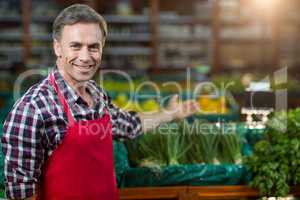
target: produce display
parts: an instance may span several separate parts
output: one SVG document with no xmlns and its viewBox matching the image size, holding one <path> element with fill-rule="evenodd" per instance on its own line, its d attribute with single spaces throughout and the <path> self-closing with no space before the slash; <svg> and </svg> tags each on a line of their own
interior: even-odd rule
<svg viewBox="0 0 300 200">
<path fill-rule="evenodd" d="M 142 101 L 139 101 L 135 99 L 134 100 L 130 100 L 126 93 L 120 93 L 114 98 L 112 102 L 119 107 L 124 109 L 127 110 L 131 110 L 139 112 L 148 111 L 159 111 L 163 105 L 160 105 L 164 103 L 162 103 L 159 101 L 153 98 L 146 99 Z M 203 96 L 199 96 L 197 100 L 199 104 L 200 109 L 198 113 L 201 114 L 225 114 L 229 112 L 228 104 L 226 101 L 226 97 L 222 96 L 218 97 Z"/>
<path fill-rule="evenodd" d="M 185 120 L 166 124 L 146 133 L 135 140 L 125 142 L 131 167 L 135 167 L 139 171 L 134 173 L 132 168 L 124 177 L 128 177 L 126 184 L 134 186 L 134 184 L 154 184 L 153 181 L 157 184 L 156 179 L 151 178 L 150 182 L 139 173 L 152 174 L 150 173 L 158 174 L 161 182 L 164 176 L 169 185 L 171 180 L 166 174 L 170 173 L 174 183 L 182 184 L 182 180 L 177 181 L 174 170 L 178 173 L 186 173 L 186 177 L 194 177 L 190 173 L 195 171 L 199 164 L 206 169 L 211 169 L 217 166 L 225 166 L 229 164 L 237 166 L 245 166 L 246 171 L 240 173 L 241 177 L 231 174 L 238 184 L 242 176 L 245 181 L 244 184 L 249 184 L 253 187 L 259 190 L 262 196 L 273 196 L 282 197 L 288 194 L 291 186 L 296 186 L 300 184 L 300 108 L 286 112 L 275 112 L 272 116 L 264 130 L 249 130 L 243 125 L 244 129 L 237 128 L 238 126 L 232 123 L 226 123 L 222 126 L 202 120 L 198 120 L 191 123 Z M 200 185 L 204 183 L 196 179 L 192 179 L 185 179 L 190 184 Z M 128 179 L 137 176 L 138 173 L 143 181 L 131 183 Z M 215 174 L 208 170 L 205 178 L 211 177 L 211 180 L 219 176 Z M 183 178 L 183 175 L 178 174 L 177 179 Z M 192 170 L 187 170 L 191 166 L 196 167 Z M 224 180 L 224 184 L 229 183 Z M 210 182 L 212 185 L 216 182 Z M 149 171 L 146 169 L 153 169 Z"/>
<path fill-rule="evenodd" d="M 154 130 L 149 132 L 137 139 L 137 141 L 128 141 L 126 144 L 128 151 L 130 160 L 135 166 L 159 167 L 172 165 L 189 164 L 201 163 L 218 164 L 226 163 L 229 164 L 236 164 L 241 163 L 241 142 L 239 134 L 237 134 L 235 129 L 229 128 L 226 130 L 220 128 L 213 124 L 197 120 L 191 124 L 186 121 L 182 121 L 178 123 L 167 124 Z"/>
<path fill-rule="evenodd" d="M 134 187 L 186 185 L 229 185 L 246 184 L 248 177 L 247 172 L 241 161 L 242 156 L 245 146 L 245 129 L 236 124 L 225 124 L 221 126 L 207 122 L 208 121 L 198 120 L 191 123 L 184 119 L 183 121 L 170 123 L 161 126 L 140 136 L 136 139 L 123 142 L 115 142 L 114 148 L 115 152 L 115 163 L 118 185 L 122 187 Z"/>
<path fill-rule="evenodd" d="M 130 110 L 139 112 L 158 111 L 160 110 L 160 106 L 158 102 L 154 99 L 148 99 L 142 102 L 132 101 L 129 100 L 126 94 L 119 94 L 112 102 L 119 107 L 126 110 L 130 111 Z"/>
<path fill-rule="evenodd" d="M 124 109 L 127 110 L 131 110 L 139 112 L 146 111 L 159 111 L 168 101 L 169 97 L 170 97 L 176 93 L 174 93 L 170 94 L 156 98 L 144 98 L 143 96 L 140 100 L 138 96 L 131 96 L 127 93 L 123 92 L 119 93 L 113 98 L 112 102 L 119 107 Z M 202 96 L 198 96 L 196 100 L 199 104 L 199 108 L 200 108 L 198 112 L 200 114 L 227 114 L 231 110 L 228 100 L 229 99 L 224 96 L 218 96 L 204 95 L 200 95 Z"/>
</svg>

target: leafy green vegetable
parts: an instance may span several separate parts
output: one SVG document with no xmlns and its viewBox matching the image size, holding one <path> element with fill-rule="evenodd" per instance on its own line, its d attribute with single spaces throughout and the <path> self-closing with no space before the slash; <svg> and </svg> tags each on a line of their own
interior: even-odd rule
<svg viewBox="0 0 300 200">
<path fill-rule="evenodd" d="M 290 186 L 300 184 L 300 109 L 295 109 L 288 112 L 276 112 L 268 123 L 265 133 L 265 138 L 257 143 L 254 148 L 254 152 L 252 156 L 245 157 L 244 163 L 253 174 L 253 179 L 250 184 L 252 186 L 260 190 L 262 195 L 271 196 L 285 196 L 289 193 Z"/>
</svg>

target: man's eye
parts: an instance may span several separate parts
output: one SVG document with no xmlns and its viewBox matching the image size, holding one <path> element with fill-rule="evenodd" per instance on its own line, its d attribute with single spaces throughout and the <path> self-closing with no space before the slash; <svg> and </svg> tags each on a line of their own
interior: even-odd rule
<svg viewBox="0 0 300 200">
<path fill-rule="evenodd" d="M 78 45 L 71 45 L 70 47 L 73 49 L 80 49 L 80 46 Z"/>
<path fill-rule="evenodd" d="M 97 46 L 92 46 L 88 48 L 91 50 L 89 51 L 99 51 L 99 47 Z"/>
</svg>

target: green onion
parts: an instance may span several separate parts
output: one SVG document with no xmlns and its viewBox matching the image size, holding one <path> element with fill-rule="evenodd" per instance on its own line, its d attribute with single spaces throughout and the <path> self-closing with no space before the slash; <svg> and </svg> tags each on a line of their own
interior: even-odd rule
<svg viewBox="0 0 300 200">
<path fill-rule="evenodd" d="M 219 159 L 221 163 L 235 163 L 237 164 L 241 162 L 242 155 L 241 154 L 241 147 L 240 138 L 238 134 L 234 132 L 225 132 L 219 135 L 221 136 L 219 147 L 219 151 L 218 158 Z"/>
</svg>

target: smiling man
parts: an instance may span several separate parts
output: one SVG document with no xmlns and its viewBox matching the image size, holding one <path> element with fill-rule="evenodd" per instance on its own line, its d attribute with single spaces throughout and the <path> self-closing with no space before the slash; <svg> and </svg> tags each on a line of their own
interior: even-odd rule
<svg viewBox="0 0 300 200">
<path fill-rule="evenodd" d="M 112 138 L 134 138 L 147 130 L 165 122 L 186 117 L 194 113 L 197 109 L 197 103 L 193 101 L 178 103 L 177 97 L 173 97 L 167 107 L 167 112 L 159 112 L 155 114 L 145 114 L 133 112 L 127 112 L 113 105 L 104 90 L 96 85 L 92 78 L 100 66 L 103 48 L 107 34 L 107 26 L 103 18 L 87 5 L 75 4 L 63 10 L 56 18 L 53 25 L 53 45 L 56 57 L 56 65 L 46 78 L 38 84 L 31 87 L 22 98 L 18 100 L 9 114 L 4 124 L 4 134 L 2 138 L 2 146 L 5 159 L 5 178 L 6 194 L 9 199 L 31 199 L 54 200 L 113 200 L 118 199 L 114 174 Z M 149 126 L 148 122 L 155 125 Z"/>
</svg>

